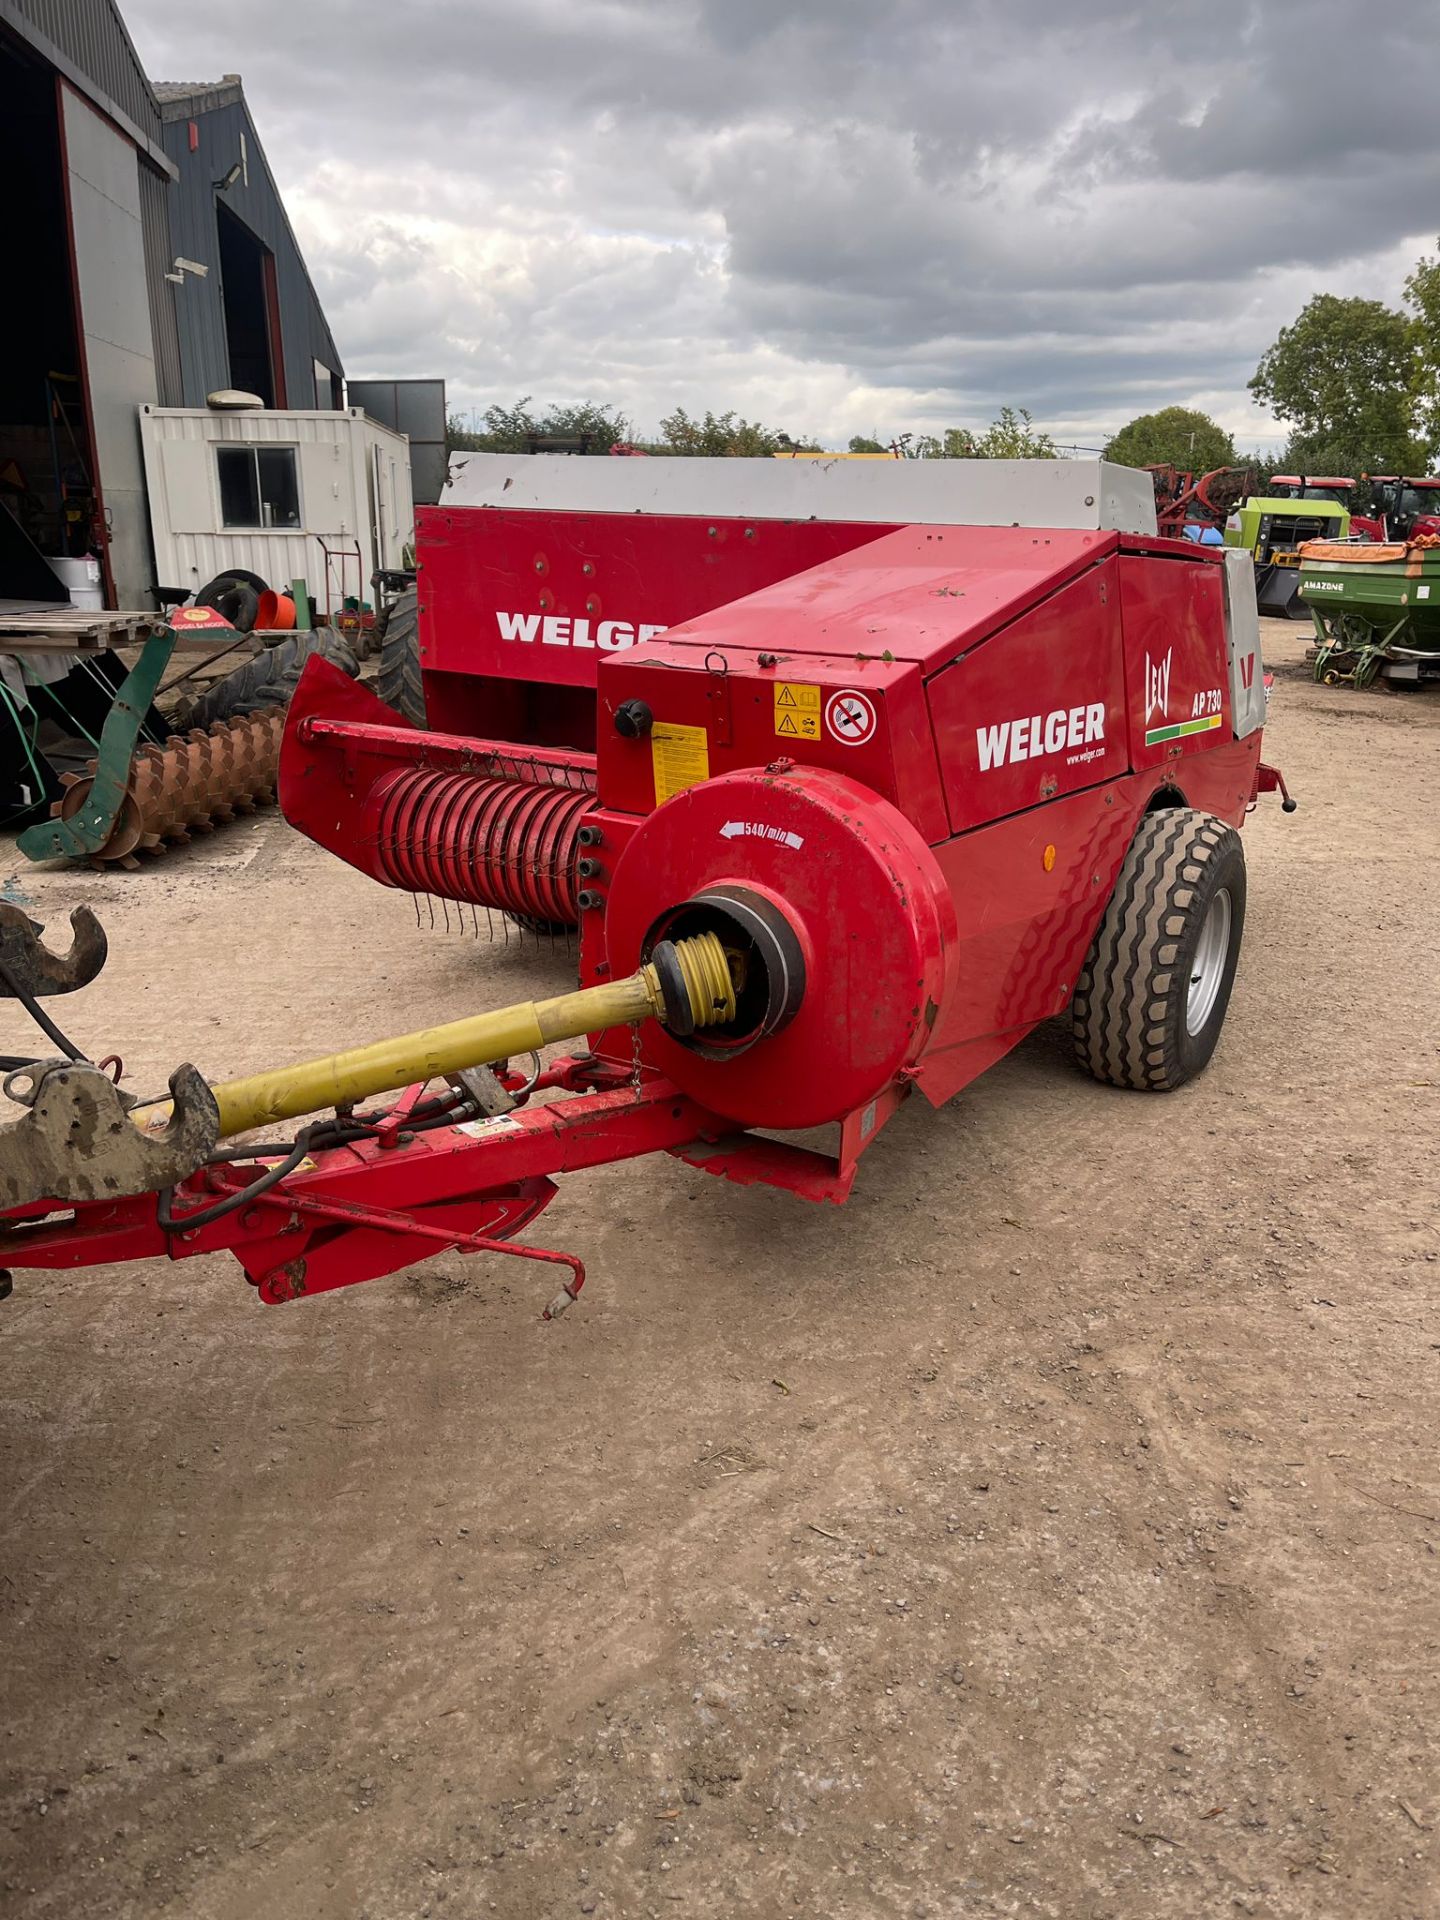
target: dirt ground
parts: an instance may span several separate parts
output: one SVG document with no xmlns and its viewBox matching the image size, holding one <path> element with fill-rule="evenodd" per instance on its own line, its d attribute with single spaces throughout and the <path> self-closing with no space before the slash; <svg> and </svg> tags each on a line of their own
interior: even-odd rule
<svg viewBox="0 0 1440 1920">
<path fill-rule="evenodd" d="M 1435 1118 L 1440 1049 L 1435 791 L 1440 695 L 1316 689 L 1299 671 L 1304 629 L 1271 627 L 1278 681 L 1267 744 L 1303 803 L 1289 819 L 1269 800 L 1247 827 L 1251 901 L 1239 982 L 1212 1070 L 1175 1097 L 1123 1095 L 1078 1077 L 1059 1029 L 1043 1030 L 940 1115 L 912 1102 L 875 1146 L 843 1211 L 731 1186 L 664 1158 L 570 1179 L 538 1236 L 584 1254 L 592 1281 L 564 1322 L 541 1324 L 547 1277 L 517 1262 L 448 1257 L 362 1288 L 266 1310 L 228 1258 L 18 1277 L 0 1318 L 4 1357 L 2 1907 L 29 1920 L 166 1915 L 192 1920 L 549 1920 L 549 1916 L 993 1916 L 1423 1920 L 1437 1911 L 1440 1280 Z M 268 818 L 234 827 L 134 876 L 34 871 L 3 849 L 0 879 L 43 918 L 92 898 L 113 938 L 109 970 L 63 1013 L 82 1043 L 125 1053 L 131 1086 L 150 1088 L 182 1057 L 223 1075 L 567 983 L 565 959 L 415 927 L 414 912 Z M 0 1050 L 30 1045 L 14 1009 L 0 1018 Z"/>
</svg>

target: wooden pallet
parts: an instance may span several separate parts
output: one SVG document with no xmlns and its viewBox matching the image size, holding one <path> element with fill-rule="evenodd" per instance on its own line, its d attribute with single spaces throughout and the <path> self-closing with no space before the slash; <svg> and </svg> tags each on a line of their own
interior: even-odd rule
<svg viewBox="0 0 1440 1920">
<path fill-rule="evenodd" d="M 24 648 L 87 651 L 95 651 L 119 645 L 135 644 L 149 636 L 159 617 L 147 611 L 115 612 L 78 608 L 57 608 L 49 610 L 0 613 L 0 651 L 9 652 Z"/>
<path fill-rule="evenodd" d="M 138 647 L 166 624 L 162 615 L 145 611 L 115 612 L 59 607 L 45 612 L 0 613 L 0 653 L 22 654 L 28 651 L 70 651 L 88 653 L 114 648 Z M 175 632 L 175 651 L 185 653 L 213 653 L 245 643 L 258 646 L 272 637 L 268 633 L 246 634 L 220 629 Z"/>
</svg>

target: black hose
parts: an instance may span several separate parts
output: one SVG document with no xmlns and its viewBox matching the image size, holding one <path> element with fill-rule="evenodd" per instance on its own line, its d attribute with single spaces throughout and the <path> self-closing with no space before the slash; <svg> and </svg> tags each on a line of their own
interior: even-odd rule
<svg viewBox="0 0 1440 1920">
<path fill-rule="evenodd" d="M 308 1151 L 308 1142 L 302 1133 L 284 1160 L 253 1181 L 209 1206 L 176 1216 L 170 1211 L 174 1193 L 174 1186 L 158 1191 L 156 1223 L 166 1232 L 186 1231 L 213 1223 L 242 1207 L 277 1184 L 296 1169 Z"/>
<path fill-rule="evenodd" d="M 335 1119 L 315 1123 L 288 1142 L 263 1142 L 236 1148 L 216 1147 L 206 1161 L 207 1165 L 234 1164 L 282 1153 L 286 1157 L 253 1181 L 206 1207 L 177 1215 L 172 1212 L 174 1186 L 159 1191 L 157 1198 L 157 1224 L 166 1232 L 189 1230 L 217 1222 L 279 1184 L 312 1152 L 371 1137 L 385 1114 L 373 1118 L 356 1116 L 348 1120 Z M 471 1105 L 465 1096 L 453 1093 L 418 1104 L 407 1119 L 405 1131 L 418 1133 L 453 1123 L 456 1110 Z"/>
<path fill-rule="evenodd" d="M 77 1062 L 87 1059 L 45 1012 L 34 995 L 20 983 L 9 969 L 0 962 L 0 979 L 9 994 L 19 1001 L 48 1038 L 70 1059 Z M 18 1064 L 29 1065 L 33 1062 L 25 1061 Z"/>
</svg>

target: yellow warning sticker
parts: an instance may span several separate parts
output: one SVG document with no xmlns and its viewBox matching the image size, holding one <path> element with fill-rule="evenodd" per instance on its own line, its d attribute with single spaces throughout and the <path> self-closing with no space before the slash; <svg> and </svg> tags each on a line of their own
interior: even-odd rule
<svg viewBox="0 0 1440 1920">
<path fill-rule="evenodd" d="M 655 722 L 651 734 L 653 776 L 657 806 L 674 795 L 709 778 L 708 736 L 705 727 L 673 723 Z"/>
<path fill-rule="evenodd" d="M 797 683 L 777 683 L 774 687 L 774 729 L 777 736 L 790 739 L 819 740 L 821 731 L 821 692 L 820 687 Z"/>
</svg>

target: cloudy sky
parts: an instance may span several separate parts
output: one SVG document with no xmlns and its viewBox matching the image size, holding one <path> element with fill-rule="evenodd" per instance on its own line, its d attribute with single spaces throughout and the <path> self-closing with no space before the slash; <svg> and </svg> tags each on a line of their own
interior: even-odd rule
<svg viewBox="0 0 1440 1920">
<path fill-rule="evenodd" d="M 1211 411 L 1249 447 L 1279 437 L 1244 389 L 1261 351 L 1315 290 L 1398 299 L 1404 275 L 1440 225 L 1440 143 L 1434 1 L 1234 0 L 1227 7 L 1062 0 L 335 0 L 249 0 L 240 8 L 176 0 L 121 0 L 152 79 L 197 80 L 238 72 L 351 376 L 443 374 L 459 409 L 523 396 L 614 401 L 647 433 L 673 407 L 728 409 L 841 446 L 849 435 L 983 423 L 1004 403 L 1027 406 L 1060 440 L 1094 446 L 1136 413 L 1178 401 Z"/>
</svg>

